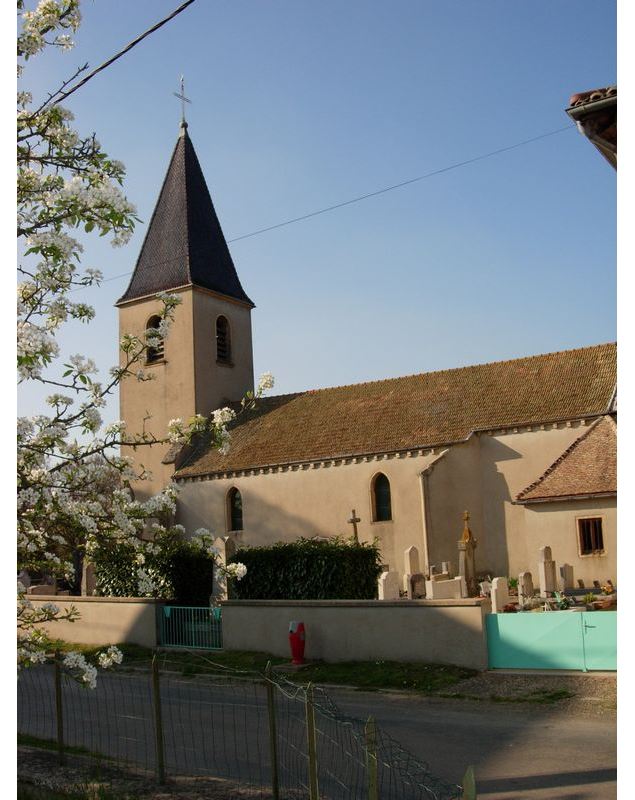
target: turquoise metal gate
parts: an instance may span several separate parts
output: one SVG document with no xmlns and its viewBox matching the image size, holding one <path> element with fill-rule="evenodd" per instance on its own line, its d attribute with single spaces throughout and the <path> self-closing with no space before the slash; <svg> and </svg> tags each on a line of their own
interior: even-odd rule
<svg viewBox="0 0 635 800">
<path fill-rule="evenodd" d="M 158 637 L 160 646 L 174 648 L 201 649 L 222 649 L 222 625 L 221 608 L 172 606 L 166 605 L 157 609 L 158 617 Z"/>
<path fill-rule="evenodd" d="M 541 613 L 489 614 L 486 618 L 489 664 L 490 668 L 596 670 L 616 670 L 617 611 L 578 612 L 564 611 L 552 611 Z"/>
</svg>

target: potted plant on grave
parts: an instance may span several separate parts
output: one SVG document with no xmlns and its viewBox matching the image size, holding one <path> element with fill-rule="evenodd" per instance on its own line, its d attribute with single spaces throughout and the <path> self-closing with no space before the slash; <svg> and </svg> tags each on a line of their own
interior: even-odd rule
<svg viewBox="0 0 635 800">
<path fill-rule="evenodd" d="M 586 606 L 586 611 L 592 611 L 596 609 L 594 603 L 596 599 L 595 595 L 591 591 L 582 597 L 582 601 Z"/>
<path fill-rule="evenodd" d="M 508 578 L 508 592 L 510 596 L 518 596 L 518 578 Z"/>
</svg>

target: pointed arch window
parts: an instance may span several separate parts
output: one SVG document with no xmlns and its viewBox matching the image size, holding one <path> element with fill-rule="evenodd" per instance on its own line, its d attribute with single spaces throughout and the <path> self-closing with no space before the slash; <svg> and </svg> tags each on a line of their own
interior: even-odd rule
<svg viewBox="0 0 635 800">
<path fill-rule="evenodd" d="M 163 337 L 152 340 L 155 342 L 154 346 L 148 348 L 146 356 L 146 360 L 148 364 L 159 361 L 164 360 L 164 341 Z M 149 319 L 146 325 L 146 330 L 155 329 L 153 330 L 158 330 L 162 321 L 160 316 L 155 315 Z"/>
<path fill-rule="evenodd" d="M 243 531 L 243 516 L 242 497 L 240 491 L 234 487 L 228 492 L 227 499 L 227 518 L 229 531 Z"/>
<path fill-rule="evenodd" d="M 231 339 L 229 323 L 225 316 L 218 316 L 216 323 L 216 343 L 217 361 L 224 363 L 231 363 Z"/>
<path fill-rule="evenodd" d="M 382 473 L 378 473 L 373 479 L 371 486 L 373 517 L 373 521 L 392 521 L 391 496 L 390 484 L 387 477 Z"/>
</svg>

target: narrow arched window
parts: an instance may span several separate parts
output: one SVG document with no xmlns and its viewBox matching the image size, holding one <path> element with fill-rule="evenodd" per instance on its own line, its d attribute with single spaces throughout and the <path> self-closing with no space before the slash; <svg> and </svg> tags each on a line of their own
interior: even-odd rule
<svg viewBox="0 0 635 800">
<path fill-rule="evenodd" d="M 225 316 L 218 316 L 216 323 L 216 336 L 217 360 L 226 363 L 231 363 L 231 341 L 229 323 Z"/>
<path fill-rule="evenodd" d="M 227 511 L 228 529 L 231 531 L 239 531 L 243 530 L 243 516 L 242 499 L 240 491 L 234 487 L 228 492 L 227 499 Z"/>
<path fill-rule="evenodd" d="M 162 336 L 160 337 L 152 337 L 152 346 L 148 347 L 146 358 L 147 363 L 151 363 L 162 360 L 164 357 L 164 340 Z M 146 330 L 158 330 L 162 321 L 160 317 L 155 315 L 149 319 L 146 325 Z"/>
<path fill-rule="evenodd" d="M 382 473 L 378 473 L 373 480 L 372 485 L 373 521 L 387 521 L 392 520 L 390 483 L 387 477 Z"/>
</svg>

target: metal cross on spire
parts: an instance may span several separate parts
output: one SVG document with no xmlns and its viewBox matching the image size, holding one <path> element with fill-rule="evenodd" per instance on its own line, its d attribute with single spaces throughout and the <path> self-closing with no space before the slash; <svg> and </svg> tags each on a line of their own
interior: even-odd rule
<svg viewBox="0 0 635 800">
<path fill-rule="evenodd" d="M 191 103 L 191 100 L 185 96 L 184 87 L 184 77 L 185 76 L 181 75 L 180 80 L 180 93 L 174 92 L 172 94 L 181 100 L 182 110 L 182 114 L 181 125 L 186 126 L 187 124 L 185 118 L 185 103 Z"/>
</svg>

